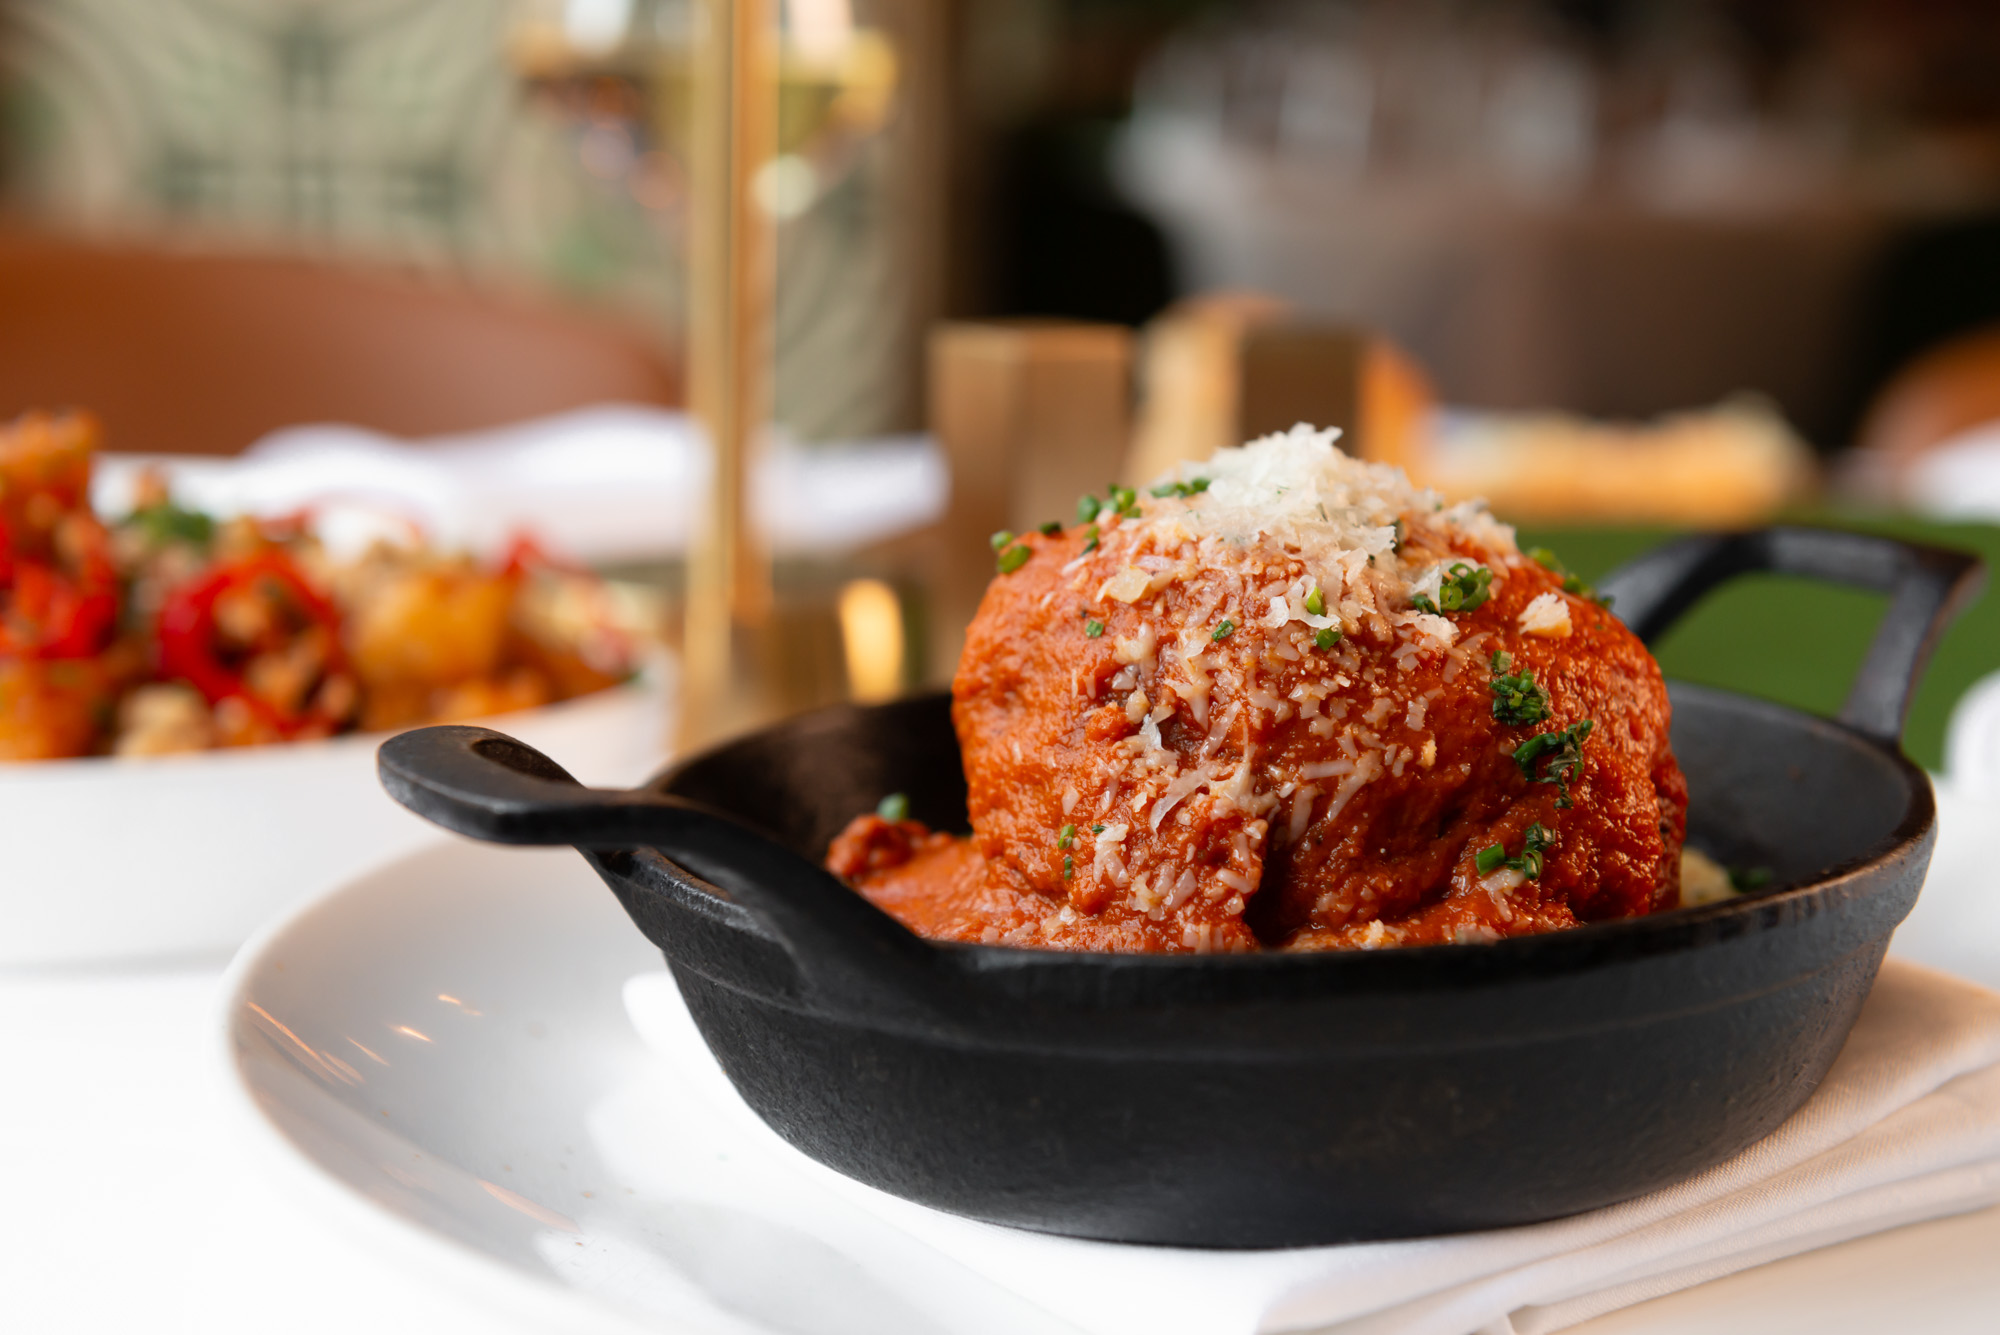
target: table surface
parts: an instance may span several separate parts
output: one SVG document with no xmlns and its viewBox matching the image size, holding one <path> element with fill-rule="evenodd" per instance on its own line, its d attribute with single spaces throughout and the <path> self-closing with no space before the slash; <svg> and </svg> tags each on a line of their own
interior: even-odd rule
<svg viewBox="0 0 2000 1335">
<path fill-rule="evenodd" d="M 228 1134 L 214 1016 L 222 959 L 140 969 L 80 969 L 0 973 L 0 1069 L 7 1079 L 0 1103 L 0 1295 L 0 1327 L 28 1331 L 266 1332 L 452 1335 L 533 1330 L 408 1268 L 379 1238 L 339 1232 L 278 1191 Z M 1992 1331 L 2000 1305 L 2000 1208 L 1910 1227 L 1769 1265 L 1575 1327 L 1581 1335 L 1638 1335 L 1699 1328 L 1714 1335 L 1838 1335 L 1917 1329 L 1939 1335 Z M 1898 951 L 2000 986 L 2000 895 L 1987 895 L 1985 831 L 2000 827 L 2000 807 L 1975 813 L 1949 807 L 1932 883 L 1896 942 Z M 572 1330 L 590 1330 L 589 1313 L 581 1309 Z"/>
</svg>

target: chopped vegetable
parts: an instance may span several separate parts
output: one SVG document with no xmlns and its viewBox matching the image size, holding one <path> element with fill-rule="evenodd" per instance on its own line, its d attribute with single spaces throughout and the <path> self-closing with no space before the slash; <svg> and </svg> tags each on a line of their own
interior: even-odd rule
<svg viewBox="0 0 2000 1335">
<path fill-rule="evenodd" d="M 1037 530 L 1044 536 L 1058 536 L 1062 530 L 1062 522 L 1055 520 L 1044 522 Z"/>
<path fill-rule="evenodd" d="M 1323 593 L 1319 587 L 1317 585 L 1307 594 L 1304 604 L 1305 611 L 1310 615 L 1318 616 L 1325 614 L 1325 605 Z"/>
<path fill-rule="evenodd" d="M 1097 549 L 1100 541 L 1100 534 L 1098 526 L 1094 523 L 1088 525 L 1085 530 L 1085 544 L 1082 551 L 1086 554 Z"/>
<path fill-rule="evenodd" d="M 1219 642 L 1229 637 L 1235 631 L 1236 627 L 1232 620 L 1226 618 L 1221 621 L 1213 632 L 1211 638 L 1212 642 Z"/>
<path fill-rule="evenodd" d="M 1065 824 L 1060 828 L 1057 844 L 1059 849 L 1067 850 L 1072 846 L 1076 832 L 1076 826 L 1072 824 Z"/>
<path fill-rule="evenodd" d="M 1748 892 L 1768 885 L 1774 879 L 1772 870 L 1767 867 L 1732 867 L 1728 868 L 1728 879 L 1733 889 L 1740 893 Z"/>
<path fill-rule="evenodd" d="M 202 512 L 185 509 L 168 500 L 134 510 L 123 522 L 137 530 L 151 543 L 156 545 L 177 542 L 204 547 L 213 537 L 216 525 L 212 517 Z"/>
<path fill-rule="evenodd" d="M 1027 546 L 1016 544 L 1001 551 L 996 562 L 996 568 L 1000 574 L 1010 574 L 1020 569 L 1030 559 L 1032 552 Z"/>
<path fill-rule="evenodd" d="M 1480 850 L 1475 857 L 1475 866 L 1479 875 L 1486 876 L 1504 867 L 1520 873 L 1527 879 L 1537 879 L 1545 868 L 1544 852 L 1553 843 L 1554 833 L 1538 823 L 1533 823 L 1524 832 L 1523 851 L 1512 859 L 1507 856 L 1503 845 L 1497 843 Z"/>
<path fill-rule="evenodd" d="M 1589 599 L 1608 609 L 1612 603 L 1610 596 L 1601 595 L 1591 586 L 1570 571 L 1550 549 L 1538 546 L 1527 553 L 1536 562 L 1559 577 L 1564 592 Z"/>
<path fill-rule="evenodd" d="M 1318 630 L 1314 637 L 1315 646 L 1322 651 L 1329 651 L 1342 639 L 1342 632 L 1337 629 L 1329 627 Z"/>
<path fill-rule="evenodd" d="M 881 818 L 892 823 L 900 823 L 909 817 L 909 800 L 905 793 L 897 792 L 885 796 L 878 804 L 876 811 Z"/>
<path fill-rule="evenodd" d="M 999 552 L 1013 542 L 1015 536 L 1010 530 L 1002 529 L 992 534 L 989 539 L 989 544 L 994 551 Z"/>
<path fill-rule="evenodd" d="M 1500 675 L 1508 664 L 1498 661 L 1509 658 L 1504 652 L 1495 652 L 1496 674 L 1491 683 L 1493 697 L 1492 714 L 1495 719 L 1508 726 L 1526 726 L 1549 718 L 1550 699 L 1547 690 L 1535 682 L 1532 672 L 1528 670 L 1509 675 Z"/>
<path fill-rule="evenodd" d="M 1085 627 L 1086 636 L 1093 639 L 1101 637 L 1105 630 L 1105 624 L 1100 620 L 1093 618 L 1087 621 Z"/>
<path fill-rule="evenodd" d="M 254 732 L 269 732 L 273 739 L 326 735 L 347 720 L 316 687 L 320 681 L 347 676 L 339 615 L 329 599 L 311 585 L 286 552 L 274 547 L 212 567 L 205 575 L 172 591 L 161 607 L 157 629 L 160 677 L 187 681 L 214 707 L 228 700 L 249 715 Z"/>
<path fill-rule="evenodd" d="M 1159 498 L 1173 497 L 1186 498 L 1206 491 L 1211 483 L 1208 478 L 1197 478 L 1189 481 L 1174 481 L 1161 484 L 1150 489 L 1150 495 Z"/>
<path fill-rule="evenodd" d="M 1411 604 L 1419 610 L 1435 614 L 1474 610 L 1489 600 L 1492 571 L 1483 567 L 1475 567 L 1465 562 L 1454 562 L 1443 579 L 1436 601 L 1421 593 L 1411 598 Z"/>
<path fill-rule="evenodd" d="M 1585 719 L 1561 729 L 1528 738 L 1510 753 L 1522 772 L 1531 782 L 1557 785 L 1559 792 L 1556 807 L 1565 809 L 1572 806 L 1568 785 L 1581 766 L 1581 746 L 1594 727 L 1594 720 Z"/>
<path fill-rule="evenodd" d="M 1101 503 L 1095 495 L 1085 494 L 1079 498 L 1076 511 L 1078 522 L 1087 524 L 1096 519 L 1103 507 Z"/>
</svg>

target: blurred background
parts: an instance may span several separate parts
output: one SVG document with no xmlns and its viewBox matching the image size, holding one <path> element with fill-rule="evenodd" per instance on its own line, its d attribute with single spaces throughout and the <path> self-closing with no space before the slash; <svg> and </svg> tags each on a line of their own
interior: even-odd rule
<svg viewBox="0 0 2000 1335">
<path fill-rule="evenodd" d="M 1303 419 L 1343 426 L 1349 447 L 1453 494 L 1481 494 L 1589 577 L 1674 531 L 1794 517 L 1921 535 L 2000 554 L 2000 126 L 2000 20 L 1979 0 L 1323 0 L 776 0 L 775 123 L 749 188 L 769 235 L 768 374 L 751 512 L 769 572 L 771 710 L 947 680 L 959 631 L 992 567 L 985 534 L 1068 513 L 1074 496 Z M 240 457 L 246 473 L 180 472 L 189 495 L 213 507 L 303 504 L 328 488 L 393 491 L 383 459 L 427 451 L 422 515 L 442 539 L 478 545 L 523 522 L 675 616 L 704 456 L 680 417 L 689 383 L 693 74 L 707 6 L 677 0 L 5 0 L 0 133 L 0 413 L 76 403 L 100 413 L 113 454 Z M 1770 579 L 1726 592 L 1661 647 L 1669 671 L 1832 709 L 1861 654 L 1879 599 Z M 1982 609 L 1951 633 L 1913 719 L 1912 752 L 1937 767 L 1952 704 L 2000 661 L 2000 618 Z"/>
</svg>

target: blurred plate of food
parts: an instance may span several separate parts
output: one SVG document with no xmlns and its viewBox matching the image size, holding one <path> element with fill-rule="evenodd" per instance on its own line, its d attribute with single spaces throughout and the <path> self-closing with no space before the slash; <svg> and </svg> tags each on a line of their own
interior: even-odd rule
<svg viewBox="0 0 2000 1335">
<path fill-rule="evenodd" d="M 126 506 L 104 518 L 90 503 L 98 427 L 87 414 L 32 414 L 0 431 L 0 907 L 0 964 L 196 953 L 231 948 L 270 913 L 435 836 L 383 798 L 373 778 L 374 750 L 385 734 L 446 719 L 491 718 L 566 749 L 587 781 L 636 780 L 665 755 L 667 671 L 641 607 L 627 594 L 518 535 L 498 556 L 477 557 L 430 546 L 413 527 L 344 551 L 321 540 L 310 513 L 222 519 L 183 504 L 157 473 L 133 478 Z"/>
</svg>

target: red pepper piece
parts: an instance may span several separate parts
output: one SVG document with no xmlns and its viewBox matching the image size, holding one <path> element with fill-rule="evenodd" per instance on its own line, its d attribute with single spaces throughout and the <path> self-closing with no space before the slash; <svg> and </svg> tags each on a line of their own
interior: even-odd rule
<svg viewBox="0 0 2000 1335">
<path fill-rule="evenodd" d="M 251 589 L 264 582 L 275 584 L 285 597 L 309 621 L 329 631 L 327 674 L 345 670 L 340 644 L 338 611 L 308 581 L 282 550 L 269 549 L 246 558 L 217 565 L 199 578 L 172 591 L 163 604 L 157 625 L 161 676 L 187 680 L 213 705 L 231 696 L 240 699 L 258 718 L 288 737 L 314 724 L 330 722 L 310 708 L 296 713 L 285 713 L 250 691 L 241 672 L 225 660 L 216 618 L 217 603 L 230 592 Z"/>
</svg>

